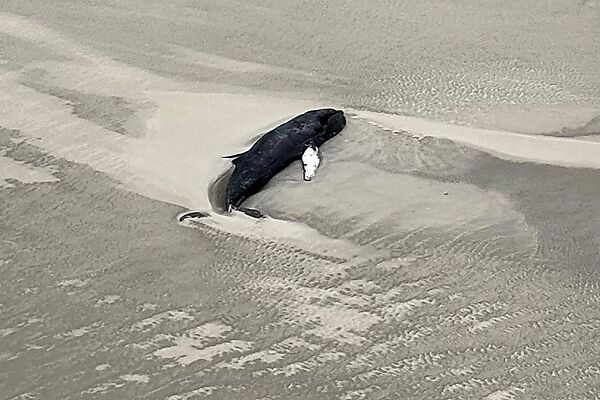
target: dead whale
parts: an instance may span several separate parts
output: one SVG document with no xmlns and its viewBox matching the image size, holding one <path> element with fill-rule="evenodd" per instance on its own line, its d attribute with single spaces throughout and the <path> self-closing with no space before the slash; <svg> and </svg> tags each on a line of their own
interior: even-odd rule
<svg viewBox="0 0 600 400">
<path fill-rule="evenodd" d="M 258 218 L 263 215 L 256 210 L 240 207 L 243 202 L 250 196 L 256 193 L 274 176 L 293 162 L 300 159 L 306 149 L 312 146 L 317 148 L 342 131 L 346 124 L 346 120 L 343 111 L 329 108 L 308 111 L 288 121 L 263 135 L 249 150 L 239 154 L 223 157 L 231 158 L 234 165 L 234 170 L 228 182 L 226 190 L 226 209 L 230 211 L 236 209 L 243 212 L 252 217 Z"/>
</svg>

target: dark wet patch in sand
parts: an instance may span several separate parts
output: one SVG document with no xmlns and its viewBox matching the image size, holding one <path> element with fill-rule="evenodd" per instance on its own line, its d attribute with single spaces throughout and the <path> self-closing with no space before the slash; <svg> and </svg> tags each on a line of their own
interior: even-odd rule
<svg viewBox="0 0 600 400">
<path fill-rule="evenodd" d="M 0 33 L 0 47 L 2 50 L 0 57 L 0 67 L 4 69 L 13 70 L 17 70 L 22 68 L 31 63 L 38 61 L 46 61 L 50 60 L 61 61 L 65 61 L 65 58 L 58 55 L 54 52 L 43 47 L 19 38 Z"/>
<path fill-rule="evenodd" d="M 600 207 L 600 172 L 596 170 L 569 168 L 528 163 L 512 163 L 489 156 L 487 160 L 481 163 L 465 175 L 465 180 L 473 183 L 483 188 L 496 190 L 507 195 L 514 204 L 516 209 L 524 215 L 528 223 L 537 230 L 538 253 L 539 261 L 548 266 L 552 266 L 569 273 L 593 273 L 600 278 L 600 216 L 597 211 Z"/>
<path fill-rule="evenodd" d="M 597 116 L 585 124 L 581 126 L 575 127 L 563 127 L 561 130 L 547 133 L 543 134 L 547 136 L 562 137 L 576 137 L 596 135 L 600 135 L 600 116 Z"/>
<path fill-rule="evenodd" d="M 41 152 L 34 146 L 27 143 L 28 138 L 22 136 L 19 130 L 15 129 L 10 129 L 0 126 L 0 154 L 20 162 L 36 167 L 47 168 L 52 171 L 57 177 L 61 177 L 60 169 L 56 168 L 55 162 L 55 158 L 50 155 Z"/>
<path fill-rule="evenodd" d="M 11 187 L 40 182 L 54 182 L 58 180 L 57 171 L 54 165 L 46 158 L 36 157 L 38 152 L 31 152 L 31 146 L 28 146 L 18 130 L 4 128 L 0 126 L 0 187 Z"/>
<path fill-rule="evenodd" d="M 71 108 L 74 115 L 98 125 L 110 131 L 133 137 L 142 136 L 143 132 L 138 129 L 130 129 L 132 120 L 134 120 L 140 108 L 145 106 L 141 104 L 134 104 L 130 101 L 122 97 L 116 96 L 106 96 L 74 90 L 62 87 L 55 86 L 39 80 L 27 80 L 24 84 L 29 87 L 42 93 L 48 94 L 66 101 Z"/>
</svg>

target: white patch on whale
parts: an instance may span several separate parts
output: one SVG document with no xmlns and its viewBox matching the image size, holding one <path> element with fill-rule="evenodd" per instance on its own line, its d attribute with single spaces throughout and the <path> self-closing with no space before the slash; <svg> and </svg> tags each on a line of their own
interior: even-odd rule
<svg viewBox="0 0 600 400">
<path fill-rule="evenodd" d="M 302 156 L 302 161 L 304 173 L 304 181 L 311 181 L 314 177 L 316 175 L 316 171 L 320 164 L 320 159 L 319 150 L 315 145 L 310 145 L 304 152 Z"/>
</svg>

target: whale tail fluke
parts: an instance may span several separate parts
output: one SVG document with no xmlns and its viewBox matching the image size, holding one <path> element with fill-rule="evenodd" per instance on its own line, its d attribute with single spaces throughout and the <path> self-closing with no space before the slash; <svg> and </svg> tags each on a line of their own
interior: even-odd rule
<svg viewBox="0 0 600 400">
<path fill-rule="evenodd" d="M 209 216 L 209 214 L 205 212 L 195 211 L 191 211 L 193 212 L 188 212 L 179 216 L 178 218 L 179 222 L 182 222 L 187 219 L 194 218 L 204 218 Z"/>
</svg>

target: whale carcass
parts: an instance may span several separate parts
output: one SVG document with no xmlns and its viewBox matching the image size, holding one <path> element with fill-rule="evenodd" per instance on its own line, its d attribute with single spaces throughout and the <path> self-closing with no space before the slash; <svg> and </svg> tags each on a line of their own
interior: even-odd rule
<svg viewBox="0 0 600 400">
<path fill-rule="evenodd" d="M 238 209 L 253 217 L 262 217 L 260 211 L 239 207 L 250 196 L 256 193 L 274 176 L 293 162 L 300 159 L 307 148 L 318 147 L 341 132 L 346 125 L 346 121 L 343 111 L 329 108 L 308 111 L 295 117 L 263 135 L 250 149 L 242 153 L 224 157 L 231 158 L 234 168 L 226 188 L 226 202 L 225 206 L 228 211 Z"/>
</svg>

